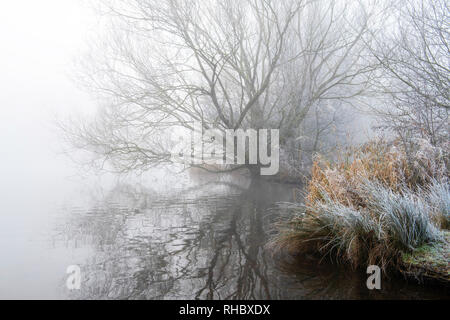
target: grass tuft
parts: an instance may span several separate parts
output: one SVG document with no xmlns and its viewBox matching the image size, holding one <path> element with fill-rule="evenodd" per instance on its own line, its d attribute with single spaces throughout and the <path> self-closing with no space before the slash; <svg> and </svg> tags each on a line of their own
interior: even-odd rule
<svg viewBox="0 0 450 320">
<path fill-rule="evenodd" d="M 398 146 L 376 141 L 347 153 L 334 164 L 317 157 L 314 164 L 305 204 L 285 204 L 283 208 L 293 213 L 293 219 L 279 224 L 279 233 L 271 244 L 274 248 L 299 254 L 306 253 L 329 258 L 356 268 L 361 265 L 377 264 L 384 269 L 399 268 L 405 254 L 411 253 L 424 246 L 437 244 L 444 241 L 440 228 L 448 227 L 450 197 L 446 169 L 442 167 L 441 152 L 428 153 L 438 155 L 423 162 L 420 157 L 423 147 L 417 146 L 418 153 L 413 161 Z"/>
</svg>

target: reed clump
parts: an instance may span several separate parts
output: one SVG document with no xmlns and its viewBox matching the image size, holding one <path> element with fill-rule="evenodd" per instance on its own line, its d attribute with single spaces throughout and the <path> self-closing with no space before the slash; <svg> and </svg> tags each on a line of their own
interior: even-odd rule
<svg viewBox="0 0 450 320">
<path fill-rule="evenodd" d="M 396 142 L 390 143 L 383 140 L 377 140 L 344 152 L 333 163 L 317 156 L 313 166 L 304 204 L 285 204 L 280 207 L 293 213 L 293 217 L 287 221 L 279 223 L 279 231 L 272 243 L 273 247 L 298 254 L 306 253 L 348 264 L 354 268 L 376 264 L 386 270 L 399 267 L 402 263 L 402 257 L 426 245 L 432 245 L 446 240 L 441 230 L 449 227 L 450 196 L 446 161 L 447 153 L 422 141 L 418 141 L 408 150 Z"/>
</svg>

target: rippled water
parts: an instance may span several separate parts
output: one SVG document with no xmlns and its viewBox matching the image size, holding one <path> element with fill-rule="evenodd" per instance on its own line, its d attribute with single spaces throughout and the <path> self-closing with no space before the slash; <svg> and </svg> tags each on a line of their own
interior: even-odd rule
<svg viewBox="0 0 450 320">
<path fill-rule="evenodd" d="M 306 257 L 291 259 L 274 258 L 266 245 L 279 214 L 274 208 L 277 202 L 290 201 L 298 194 L 292 186 L 263 182 L 247 182 L 234 184 L 229 181 L 199 183 L 192 187 L 160 191 L 139 186 L 122 184 L 94 199 L 92 206 L 63 208 L 66 212 L 55 226 L 50 239 L 55 247 L 63 247 L 68 252 L 79 252 L 72 255 L 74 264 L 79 264 L 82 271 L 82 290 L 69 292 L 65 287 L 65 277 L 60 278 L 60 291 L 64 298 L 80 299 L 384 299 L 388 298 L 403 299 L 449 297 L 448 290 L 424 287 L 398 280 L 382 278 L 382 291 L 369 291 L 366 286 L 366 275 L 362 272 L 354 272 L 334 265 L 320 264 Z"/>
</svg>

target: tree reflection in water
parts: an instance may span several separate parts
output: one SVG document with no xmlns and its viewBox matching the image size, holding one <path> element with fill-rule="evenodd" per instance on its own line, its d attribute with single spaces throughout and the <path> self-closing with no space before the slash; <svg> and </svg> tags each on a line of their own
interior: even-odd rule
<svg viewBox="0 0 450 320">
<path fill-rule="evenodd" d="M 90 210 L 72 209 L 70 219 L 59 228 L 60 238 L 70 246 L 88 246 L 93 250 L 82 267 L 83 274 L 82 289 L 69 297 L 88 299 L 309 299 L 333 299 L 438 297 L 442 293 L 413 286 L 402 282 L 390 283 L 380 292 L 370 292 L 365 285 L 365 275 L 360 272 L 353 272 L 337 267 L 310 261 L 305 257 L 291 261 L 275 258 L 265 247 L 269 237 L 269 230 L 278 217 L 277 210 L 270 210 L 276 202 L 293 200 L 293 187 L 258 181 L 244 186 L 226 183 L 210 182 L 163 197 L 155 195 L 154 191 L 127 185 L 119 185 L 100 200 L 96 200 L 97 205 Z"/>
</svg>

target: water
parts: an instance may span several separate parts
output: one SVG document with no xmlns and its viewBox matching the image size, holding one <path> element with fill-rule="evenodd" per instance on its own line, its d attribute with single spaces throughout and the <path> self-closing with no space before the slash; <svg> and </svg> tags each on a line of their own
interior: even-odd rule
<svg viewBox="0 0 450 320">
<path fill-rule="evenodd" d="M 382 278 L 382 291 L 369 291 L 366 286 L 366 276 L 363 272 L 324 263 L 319 265 L 313 260 L 306 257 L 292 258 L 274 256 L 267 244 L 280 213 L 274 209 L 276 202 L 292 201 L 297 194 L 293 186 L 235 178 L 196 178 L 196 183 L 177 178 L 167 179 L 164 187 L 158 182 L 143 185 L 119 183 L 115 187 L 100 191 L 82 206 L 69 206 L 61 207 L 48 238 L 53 249 L 66 258 L 64 263 L 80 265 L 82 272 L 82 290 L 68 291 L 65 286 L 66 275 L 61 272 L 54 277 L 59 297 L 71 299 L 388 299 L 436 299 L 450 296 L 445 289 L 429 288 L 399 280 Z"/>
<path fill-rule="evenodd" d="M 149 299 L 155 298 L 166 299 L 325 299 L 440 298 L 449 296 L 448 292 L 383 278 L 381 292 L 371 292 L 365 287 L 366 274 L 334 266 L 320 265 L 304 257 L 294 260 L 274 258 L 266 246 L 279 212 L 270 209 L 279 201 L 290 201 L 295 196 L 292 187 L 276 184 L 251 182 L 239 176 L 212 177 L 193 173 L 176 174 L 168 172 L 150 173 L 143 179 L 105 179 L 89 175 L 81 176 L 67 157 L 56 157 L 63 150 L 72 152 L 60 138 L 61 131 L 54 128 L 55 118 L 62 120 L 69 116 L 94 113 L 97 101 L 78 90 L 66 75 L 75 76 L 69 65 L 84 49 L 84 32 L 97 26 L 97 19 L 77 1 L 29 1 L 25 12 L 20 1 L 0 2 L 0 33 L 7 44 L 0 52 L 0 151 L 0 299 L 78 299 L 82 298 Z M 67 268 L 71 265 L 80 265 L 82 273 L 82 290 L 70 292 L 66 287 Z"/>
</svg>

